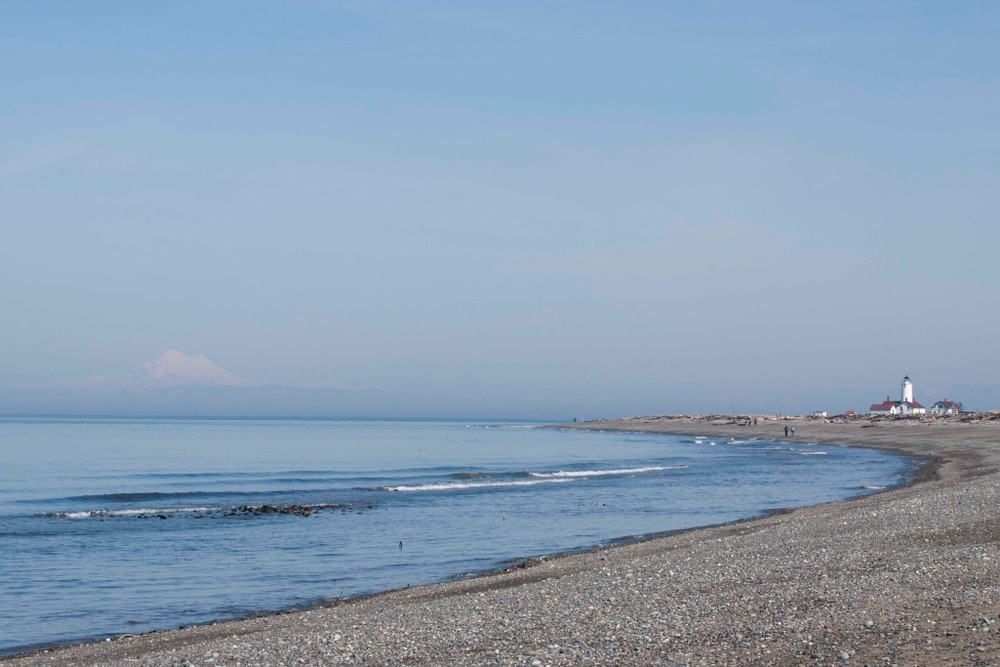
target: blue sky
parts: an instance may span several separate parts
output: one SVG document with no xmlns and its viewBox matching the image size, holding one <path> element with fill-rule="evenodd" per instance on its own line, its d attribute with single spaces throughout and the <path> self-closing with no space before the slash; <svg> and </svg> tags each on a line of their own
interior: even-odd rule
<svg viewBox="0 0 1000 667">
<path fill-rule="evenodd" d="M 77 378 L 125 374 L 171 349 L 202 356 L 255 383 L 294 388 L 323 386 L 371 389 L 357 413 L 439 416 L 608 416 L 667 412 L 863 410 L 913 376 L 918 400 L 958 399 L 975 408 L 999 408 L 997 224 L 1000 174 L 1000 9 L 989 3 L 474 3 L 255 2 L 4 3 L 0 8 L 0 227 L 0 411 L 56 411 L 65 398 L 43 388 Z"/>
</svg>

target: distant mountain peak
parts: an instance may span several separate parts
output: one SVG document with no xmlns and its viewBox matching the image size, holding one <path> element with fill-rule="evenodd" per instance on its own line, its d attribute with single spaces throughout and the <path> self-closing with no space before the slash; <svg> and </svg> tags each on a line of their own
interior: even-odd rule
<svg viewBox="0 0 1000 667">
<path fill-rule="evenodd" d="M 145 388 L 170 387 L 192 385 L 230 386 L 238 387 L 252 385 L 249 381 L 221 367 L 204 356 L 189 356 L 178 350 L 167 350 L 155 360 L 143 363 L 134 376 L 136 384 Z"/>
</svg>

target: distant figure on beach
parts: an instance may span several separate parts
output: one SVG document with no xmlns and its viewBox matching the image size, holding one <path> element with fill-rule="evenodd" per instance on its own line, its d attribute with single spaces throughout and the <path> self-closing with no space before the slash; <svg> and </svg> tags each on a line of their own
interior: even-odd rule
<svg viewBox="0 0 1000 667">
<path fill-rule="evenodd" d="M 788 437 L 789 433 L 789 427 L 786 425 L 784 428 L 785 437 Z"/>
<path fill-rule="evenodd" d="M 404 549 L 403 548 L 403 542 L 401 541 L 399 541 L 399 545 L 398 545 L 400 550 Z"/>
<path fill-rule="evenodd" d="M 790 432 L 791 432 L 791 436 L 794 437 L 795 433 L 795 431 L 794 427 L 791 427 Z"/>
</svg>

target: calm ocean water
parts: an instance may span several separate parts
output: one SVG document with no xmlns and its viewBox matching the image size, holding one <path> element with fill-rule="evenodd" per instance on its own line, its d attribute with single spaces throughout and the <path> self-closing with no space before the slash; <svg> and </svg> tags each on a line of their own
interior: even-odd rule
<svg viewBox="0 0 1000 667">
<path fill-rule="evenodd" d="M 4 418 L 0 428 L 0 655 L 36 646 L 190 625 L 468 575 L 532 556 L 591 547 L 619 539 L 732 521 L 776 509 L 848 498 L 899 483 L 915 462 L 879 451 L 776 442 L 541 429 L 512 424 L 408 421 L 218 420 Z"/>
</svg>

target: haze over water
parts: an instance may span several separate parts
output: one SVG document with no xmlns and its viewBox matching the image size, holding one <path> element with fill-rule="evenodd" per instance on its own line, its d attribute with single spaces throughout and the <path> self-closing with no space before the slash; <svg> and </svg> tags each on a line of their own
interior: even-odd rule
<svg viewBox="0 0 1000 667">
<path fill-rule="evenodd" d="M 496 422 L 0 418 L 0 613 L 0 654 L 33 646 L 188 625 L 469 575 L 529 557 L 592 547 L 621 539 L 743 519 L 777 509 L 854 497 L 897 483 L 915 465 L 909 459 L 877 451 L 784 442 L 570 431 Z"/>
</svg>

